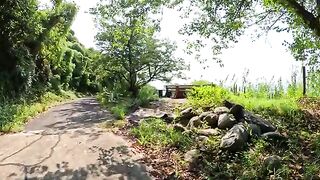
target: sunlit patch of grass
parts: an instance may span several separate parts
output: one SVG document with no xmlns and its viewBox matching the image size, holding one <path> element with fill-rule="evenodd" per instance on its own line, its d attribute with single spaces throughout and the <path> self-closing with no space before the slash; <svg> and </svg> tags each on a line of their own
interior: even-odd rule
<svg viewBox="0 0 320 180">
<path fill-rule="evenodd" d="M 223 100 L 228 99 L 231 93 L 223 88 L 222 88 L 218 86 L 203 86 L 199 87 L 194 87 L 187 95 L 188 100 L 187 104 L 190 106 L 200 108 L 212 107 L 221 105 L 223 101 Z"/>
<path fill-rule="evenodd" d="M 126 126 L 129 123 L 125 120 L 109 120 L 105 121 L 105 122 L 101 124 L 101 127 L 107 129 L 122 128 Z"/>
<path fill-rule="evenodd" d="M 297 102 L 293 99 L 286 99 L 288 98 L 278 99 L 258 98 L 253 97 L 237 96 L 233 95 L 230 99 L 234 102 L 243 105 L 247 110 L 262 114 L 263 115 L 284 116 L 291 116 L 295 114 L 299 109 Z"/>
<path fill-rule="evenodd" d="M 165 146 L 175 147 L 182 150 L 185 150 L 191 147 L 193 143 L 192 138 L 188 135 L 181 132 L 176 132 L 172 126 L 167 126 L 167 124 L 160 119 L 147 119 L 142 122 L 139 126 L 132 129 L 131 132 L 138 140 L 139 143 L 144 146 L 161 147 L 167 147 Z"/>
</svg>

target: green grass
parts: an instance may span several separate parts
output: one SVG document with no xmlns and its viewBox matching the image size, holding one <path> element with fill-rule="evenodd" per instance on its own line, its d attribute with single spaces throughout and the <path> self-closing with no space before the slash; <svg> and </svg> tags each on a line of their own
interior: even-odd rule
<svg viewBox="0 0 320 180">
<path fill-rule="evenodd" d="M 112 102 L 107 101 L 103 95 L 99 94 L 97 97 L 98 101 L 106 108 L 110 110 L 110 111 L 117 120 L 124 120 L 125 118 L 125 117 L 135 105 L 135 100 L 131 98 L 122 98 Z"/>
<path fill-rule="evenodd" d="M 188 105 L 201 109 L 203 108 L 221 106 L 223 101 L 226 100 L 232 101 L 232 102 L 243 105 L 247 110 L 252 111 L 258 113 L 262 115 L 271 116 L 294 117 L 299 113 L 300 108 L 297 102 L 298 95 L 293 97 L 289 97 L 288 95 L 276 99 L 268 98 L 268 92 L 263 93 L 261 92 L 257 94 L 250 91 L 246 93 L 243 93 L 239 95 L 235 95 L 227 90 L 217 86 L 216 87 L 212 86 L 204 86 L 202 87 L 195 87 L 192 91 L 188 93 Z M 292 91 L 290 94 L 294 94 Z"/>
<path fill-rule="evenodd" d="M 125 106 L 127 105 L 121 104 L 116 104 L 116 105 L 110 108 L 111 113 L 115 116 L 116 119 L 121 120 L 125 119 L 125 117 L 128 111 L 129 111 L 129 107 Z"/>
<path fill-rule="evenodd" d="M 127 124 L 128 122 L 125 120 L 108 120 L 110 121 L 106 121 L 100 125 L 102 126 L 100 127 L 107 129 L 122 128 L 124 128 Z"/>
<path fill-rule="evenodd" d="M 184 150 L 188 149 L 192 146 L 193 142 L 191 137 L 190 136 L 174 130 L 172 126 L 169 126 L 164 122 L 160 119 L 147 119 L 142 122 L 138 127 L 134 127 L 131 131 L 132 134 L 137 138 L 139 143 L 144 146 L 161 147 L 175 147 L 179 149 Z"/>
<path fill-rule="evenodd" d="M 295 99 L 284 98 L 282 99 L 277 99 L 259 98 L 253 97 L 237 96 L 233 95 L 228 99 L 235 103 L 237 103 L 243 105 L 246 109 L 250 111 L 257 112 L 267 115 L 271 115 L 269 114 L 280 116 L 290 116 L 294 115 L 292 113 L 300 109 Z"/>
<path fill-rule="evenodd" d="M 198 108 L 215 107 L 221 105 L 222 105 L 223 100 L 228 98 L 231 94 L 231 93 L 224 89 L 218 86 L 202 86 L 200 87 L 196 87 L 192 90 L 187 94 L 188 100 L 188 106 L 190 106 Z"/>
<path fill-rule="evenodd" d="M 50 107 L 64 101 L 76 98 L 75 94 L 71 92 L 63 92 L 58 95 L 51 92 L 47 92 L 39 97 L 35 98 L 26 99 L 6 102 L 2 102 L 0 109 L 0 131 L 5 133 L 10 132 L 15 132 L 20 131 L 25 123 L 30 119 L 40 113 L 46 111 Z"/>
</svg>

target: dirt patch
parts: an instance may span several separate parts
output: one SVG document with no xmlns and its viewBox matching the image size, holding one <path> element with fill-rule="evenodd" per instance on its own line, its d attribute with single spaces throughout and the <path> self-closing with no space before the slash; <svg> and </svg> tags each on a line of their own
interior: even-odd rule
<svg viewBox="0 0 320 180">
<path fill-rule="evenodd" d="M 153 117 L 160 117 L 164 115 L 165 114 L 174 114 L 174 110 L 181 105 L 186 102 L 186 99 L 178 99 L 164 98 L 157 101 L 149 103 L 151 104 L 147 107 L 140 107 L 135 111 L 128 115 L 126 118 L 129 122 L 134 124 L 138 123 L 143 119 Z"/>
</svg>

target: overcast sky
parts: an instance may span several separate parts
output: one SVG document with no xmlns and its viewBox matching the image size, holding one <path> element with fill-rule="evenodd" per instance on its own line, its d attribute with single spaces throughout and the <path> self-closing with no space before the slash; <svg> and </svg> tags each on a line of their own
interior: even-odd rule
<svg viewBox="0 0 320 180">
<path fill-rule="evenodd" d="M 284 82 L 290 80 L 292 71 L 301 69 L 301 64 L 294 61 L 293 57 L 291 55 L 282 44 L 284 40 L 290 39 L 290 34 L 271 32 L 267 37 L 263 37 L 253 42 L 250 35 L 244 36 L 240 39 L 239 43 L 232 48 L 224 51 L 220 57 L 223 61 L 224 67 L 221 68 L 219 65 L 212 61 L 206 63 L 211 67 L 204 70 L 200 64 L 191 56 L 184 53 L 184 45 L 183 40 L 186 38 L 179 34 L 178 31 L 183 25 L 178 12 L 174 10 L 165 10 L 163 14 L 163 20 L 161 25 L 162 29 L 159 36 L 163 38 L 167 38 L 173 41 L 176 41 L 179 47 L 176 55 L 184 59 L 189 62 L 191 67 L 190 72 L 186 73 L 188 80 L 174 80 L 173 83 L 189 83 L 194 80 L 208 80 L 216 83 L 229 77 L 229 82 L 234 74 L 240 83 L 241 82 L 242 74 L 247 70 L 249 70 L 249 75 L 248 79 L 252 82 L 265 81 L 270 81 L 274 76 L 275 82 L 281 77 Z M 75 0 L 80 9 L 72 28 L 75 32 L 76 37 L 87 47 L 95 47 L 94 37 L 96 32 L 92 16 L 87 13 L 90 8 L 95 6 L 97 0 Z M 212 58 L 210 49 L 209 47 L 201 51 L 202 58 Z M 160 88 L 164 84 L 160 83 L 152 83 Z"/>
</svg>

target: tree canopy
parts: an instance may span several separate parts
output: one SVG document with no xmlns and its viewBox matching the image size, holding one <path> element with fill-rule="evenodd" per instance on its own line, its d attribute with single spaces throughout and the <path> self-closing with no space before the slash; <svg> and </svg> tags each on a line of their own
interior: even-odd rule
<svg viewBox="0 0 320 180">
<path fill-rule="evenodd" d="M 108 73 L 108 77 L 113 77 L 114 83 L 123 83 L 125 88 L 136 97 L 139 89 L 151 81 L 156 80 L 169 81 L 175 75 L 180 75 L 185 66 L 182 59 L 177 58 L 173 55 L 177 46 L 167 40 L 161 40 L 156 38 L 156 34 L 160 29 L 160 21 L 157 17 L 160 10 L 161 3 L 157 1 L 135 1 L 126 0 L 122 1 L 116 1 L 109 3 L 99 3 L 96 8 L 92 9 L 91 13 L 95 15 L 99 28 L 99 32 L 96 37 L 98 47 L 103 54 L 100 66 L 101 72 Z"/>
</svg>

